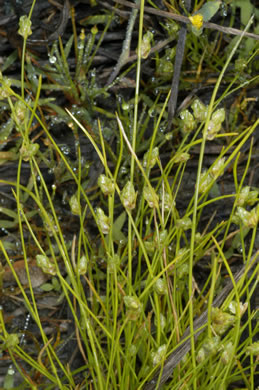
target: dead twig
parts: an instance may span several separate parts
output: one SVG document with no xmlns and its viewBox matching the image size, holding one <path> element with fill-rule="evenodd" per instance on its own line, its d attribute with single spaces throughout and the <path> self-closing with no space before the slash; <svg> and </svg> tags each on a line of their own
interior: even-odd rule
<svg viewBox="0 0 259 390">
<path fill-rule="evenodd" d="M 180 78 L 183 59 L 184 55 L 186 38 L 187 34 L 187 25 L 183 24 L 179 32 L 178 42 L 177 42 L 175 59 L 174 62 L 174 70 L 172 82 L 171 87 L 171 93 L 170 98 L 168 104 L 168 123 L 167 128 L 170 129 L 175 113 L 178 98 L 178 94 Z M 187 11 L 190 12 L 191 1 L 187 0 L 185 6 Z"/>
<path fill-rule="evenodd" d="M 245 32 L 244 34 L 242 30 L 241 30 L 229 27 L 220 26 L 220 25 L 213 23 L 206 22 L 202 24 L 204 28 L 206 28 L 219 31 L 226 34 L 233 35 L 241 36 L 243 33 L 245 37 L 249 37 L 255 39 L 255 40 L 259 40 L 259 35 L 257 34 Z M 186 24 L 190 24 L 191 23 L 188 17 L 173 13 L 156 9 L 151 7 L 144 7 L 144 11 L 147 13 L 152 14 L 181 22 Z M 140 6 L 134 3 L 130 2 L 126 0 L 112 0 L 113 2 L 121 4 L 131 8 L 135 8 L 139 9 L 141 7 Z"/>
<path fill-rule="evenodd" d="M 191 347 L 190 334 L 190 330 L 191 329 L 187 328 L 182 337 L 178 346 L 168 357 L 165 361 L 162 368 L 162 372 L 157 373 L 153 379 L 144 386 L 144 390 L 149 390 L 160 389 L 161 387 L 167 380 L 172 374 L 174 369 L 180 362 L 186 354 L 190 351 Z M 194 339 L 196 340 L 201 333 L 205 330 L 207 326 L 208 310 L 205 310 L 199 317 L 194 320 L 194 328 L 195 332 Z M 246 274 L 256 265 L 258 265 L 258 260 L 259 252 L 258 250 L 250 260 L 248 264 L 244 265 L 234 276 L 235 283 L 238 283 L 242 276 Z M 232 280 L 229 280 L 218 296 L 214 299 L 213 303 L 213 307 L 217 307 L 221 306 L 233 288 Z"/>
<path fill-rule="evenodd" d="M 44 40 L 34 39 L 28 39 L 27 42 L 30 46 L 38 46 L 44 44 L 50 43 L 56 40 L 61 36 L 64 34 L 67 24 L 69 17 L 69 13 L 70 7 L 69 0 L 65 0 L 63 8 L 60 15 L 60 19 L 59 24 L 56 30 L 50 35 L 49 35 L 48 39 Z"/>
</svg>

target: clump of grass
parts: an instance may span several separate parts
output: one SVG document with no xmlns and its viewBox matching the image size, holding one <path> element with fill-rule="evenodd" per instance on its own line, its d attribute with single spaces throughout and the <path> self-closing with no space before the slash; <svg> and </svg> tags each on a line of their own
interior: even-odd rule
<svg viewBox="0 0 259 390">
<path fill-rule="evenodd" d="M 94 199 L 86 190 L 87 173 L 82 165 L 80 142 L 77 145 L 77 158 L 76 169 L 53 138 L 43 117 L 39 114 L 41 94 L 45 87 L 39 75 L 33 101 L 26 99 L 24 89 L 25 66 L 22 66 L 21 93 L 16 93 L 8 80 L 2 77 L 1 96 L 7 99 L 15 126 L 21 137 L 18 152 L 17 182 L 1 181 L 12 186 L 17 208 L 13 226 L 18 226 L 28 284 L 28 288 L 23 287 L 4 241 L 0 241 L 1 251 L 14 276 L 25 306 L 38 329 L 37 345 L 32 355 L 27 345 L 19 345 L 20 334 L 8 330 L 0 310 L 0 331 L 1 349 L 6 352 L 23 380 L 21 388 L 67 389 L 74 388 L 116 389 L 142 389 L 150 381 L 149 388 L 161 388 L 158 381 L 163 378 L 163 367 L 169 357 L 183 341 L 182 337 L 189 328 L 190 347 L 176 366 L 163 388 L 174 389 L 189 387 L 214 389 L 241 381 L 249 388 L 254 388 L 254 377 L 257 361 L 254 357 L 257 345 L 253 342 L 258 329 L 252 323 L 255 316 L 250 302 L 257 284 L 258 265 L 248 272 L 258 261 L 255 243 L 259 217 L 258 204 L 258 190 L 245 185 L 253 151 L 251 142 L 245 169 L 241 178 L 238 171 L 241 149 L 254 135 L 258 121 L 240 131 L 220 132 L 226 113 L 218 104 L 233 90 L 231 81 L 225 93 L 216 101 L 217 93 L 225 71 L 238 47 L 239 40 L 224 64 L 208 106 L 196 101 L 192 106 L 192 111 L 183 111 L 178 124 L 183 138 L 166 162 L 162 162 L 162 147 L 172 139 L 172 134 L 162 136 L 158 131 L 166 122 L 165 115 L 169 94 L 163 104 L 151 106 L 141 113 L 143 126 L 139 125 L 139 106 L 143 7 L 140 16 L 136 87 L 134 105 L 124 105 L 115 117 L 118 146 L 113 152 L 104 137 L 102 121 L 98 121 L 93 131 L 86 126 L 81 117 L 48 101 L 43 101 L 69 123 L 77 139 L 80 131 L 91 142 L 102 166 Z M 36 293 L 31 282 L 28 241 L 33 247 L 38 267 L 49 276 L 51 283 L 43 285 L 43 291 L 56 286 L 60 299 L 70 310 L 73 331 L 83 362 L 81 366 L 72 370 L 61 357 L 65 340 L 58 340 L 60 330 L 49 338 L 45 332 Z M 97 95 L 108 93 L 105 89 L 95 87 L 82 59 L 85 53 L 91 52 L 95 31 L 93 31 L 84 53 L 79 46 L 77 53 L 77 66 L 74 80 L 69 71 L 66 58 L 72 46 L 72 37 L 64 50 L 60 39 L 59 49 L 54 45 L 51 57 L 58 73 L 55 82 L 59 86 L 66 81 L 62 91 L 80 104 L 86 99 L 92 103 Z M 39 167 L 43 160 L 50 168 L 55 160 L 53 154 L 63 167 L 62 173 L 70 183 L 73 193 L 69 193 L 69 206 L 78 223 L 78 231 L 72 240 L 65 237 L 63 220 L 55 206 L 55 190 L 49 188 Z M 192 151 L 197 146 L 201 148 L 193 193 L 185 207 L 180 209 L 181 193 Z M 213 214 L 205 227 L 203 218 L 209 206 L 215 207 L 231 201 L 231 211 L 225 220 L 214 223 Z M 227 141 L 205 172 L 203 169 L 205 147 L 213 139 Z M 246 265 L 243 276 L 236 282 L 228 261 L 237 247 L 242 249 L 242 262 Z M 43 153 L 29 135 L 34 120 L 40 125 L 51 152 Z M 213 308 L 213 301 L 222 288 L 221 278 L 223 274 L 232 280 L 233 290 L 225 298 L 220 308 Z M 231 166 L 235 193 L 221 194 L 218 181 Z M 31 178 L 27 186 L 21 185 L 21 170 L 24 160 L 30 164 Z M 206 278 L 199 287 L 194 268 L 204 263 L 206 257 Z M 141 145 L 151 115 L 154 121 L 152 136 Z M 207 318 L 197 330 L 194 319 L 207 310 Z M 36 229 L 35 214 L 42 231 L 39 235 Z M 12 382 L 12 375 L 7 373 L 5 383 Z M 32 215 L 27 207 L 28 202 L 36 211 Z M 25 60 L 26 40 L 24 35 L 23 64 Z M 154 384 L 151 380 L 158 371 L 158 378 Z M 203 328 L 198 340 L 194 334 Z M 9 216 L 14 217 L 8 210 L 1 210 Z M 88 112 L 83 119 L 92 120 Z M 84 79 L 84 89 L 79 81 Z M 79 40 L 84 40 L 83 32 Z"/>
</svg>

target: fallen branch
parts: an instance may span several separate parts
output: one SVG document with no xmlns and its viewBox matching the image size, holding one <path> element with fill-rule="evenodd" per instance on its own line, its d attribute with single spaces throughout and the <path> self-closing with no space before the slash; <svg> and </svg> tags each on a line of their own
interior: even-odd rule
<svg viewBox="0 0 259 390">
<path fill-rule="evenodd" d="M 181 22 L 186 24 L 190 24 L 191 23 L 188 17 L 177 14 L 172 13 L 170 12 L 158 10 L 154 8 L 145 6 L 143 10 L 147 13 L 152 14 Z M 219 31 L 226 34 L 240 36 L 243 34 L 243 31 L 235 28 L 221 26 L 217 24 L 213 23 L 206 22 L 202 24 L 204 28 L 206 28 Z M 140 9 L 140 6 L 134 3 L 130 2 L 126 0 L 112 0 L 113 2 L 121 4 L 131 8 L 135 8 Z M 259 40 L 259 35 L 257 34 L 245 32 L 243 36 L 248 37 L 255 39 L 255 40 Z"/>
<path fill-rule="evenodd" d="M 186 354 L 190 351 L 191 347 L 190 334 L 190 330 L 191 329 L 187 328 L 182 337 L 180 341 L 179 345 L 168 357 L 165 361 L 163 367 L 159 369 L 162 370 L 162 375 L 161 372 L 156 373 L 152 380 L 144 385 L 144 390 L 152 390 L 156 389 L 159 390 L 162 386 L 172 374 L 174 369 L 180 362 Z M 258 266 L 258 261 L 259 251 L 257 251 L 249 261 L 249 265 L 245 264 L 234 276 L 235 283 L 237 283 L 244 275 L 249 273 L 255 266 Z M 207 327 L 208 308 L 198 317 L 194 321 L 194 325 L 195 333 L 194 337 L 196 341 L 198 337 Z M 226 298 L 233 288 L 232 280 L 229 280 L 226 285 L 219 294 L 213 301 L 213 307 L 220 307 Z"/>
</svg>

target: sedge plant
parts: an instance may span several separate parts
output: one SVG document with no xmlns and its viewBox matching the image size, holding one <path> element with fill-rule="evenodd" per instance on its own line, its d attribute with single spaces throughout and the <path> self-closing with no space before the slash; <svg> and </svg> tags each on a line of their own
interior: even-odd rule
<svg viewBox="0 0 259 390">
<path fill-rule="evenodd" d="M 93 26 L 86 42 L 85 30 L 77 38 L 76 29 L 64 48 L 61 39 L 53 45 L 49 57 L 50 63 L 44 71 L 48 82 L 43 81 L 42 71 L 37 73 L 37 83 L 25 82 L 25 72 L 33 66 L 26 56 L 26 42 L 29 32 L 24 35 L 21 82 L 15 85 L 1 74 L 1 99 L 6 99 L 11 115 L 13 128 L 20 134 L 15 154 L 17 162 L 17 181 L 0 179 L 0 183 L 11 186 L 17 212 L 3 207 L 0 212 L 8 218 L 2 222 L 2 229 L 17 228 L 27 280 L 26 286 L 21 281 L 7 242 L 0 239 L 1 261 L 12 273 L 24 306 L 37 330 L 31 348 L 21 342 L 21 332 L 16 332 L 5 318 L 4 305 L 0 311 L 0 349 L 12 365 L 12 371 L 6 371 L 4 388 L 15 387 L 14 372 L 19 373 L 19 388 L 70 389 L 144 389 L 146 385 L 159 389 L 165 363 L 183 341 L 182 337 L 189 328 L 190 348 L 172 371 L 163 389 L 204 388 L 208 389 L 225 388 L 241 380 L 248 389 L 255 389 L 254 378 L 258 362 L 258 343 L 254 342 L 259 327 L 251 300 L 257 286 L 258 252 L 256 245 L 259 214 L 259 190 L 246 184 L 253 153 L 253 138 L 259 120 L 244 128 L 222 132 L 222 126 L 228 114 L 220 102 L 244 86 L 231 80 L 221 96 L 217 95 L 222 80 L 243 37 L 239 39 L 223 65 L 208 106 L 196 98 L 190 108 L 181 111 L 177 126 L 182 140 L 175 142 L 175 131 L 163 134 L 170 91 L 161 104 L 161 89 L 154 103 L 146 96 L 141 84 L 141 63 L 143 52 L 144 1 L 140 1 L 135 96 L 132 102 L 119 104 L 117 113 L 111 113 L 94 103 L 98 96 L 108 97 L 110 86 L 99 87 L 92 67 L 97 28 Z M 70 334 L 62 339 L 61 326 L 52 334 L 46 334 L 38 298 L 51 291 L 58 297 L 58 306 L 65 305 L 70 314 Z M 44 117 L 44 105 L 67 123 L 76 141 L 76 162 L 72 162 L 63 148 L 59 146 L 47 125 L 49 118 Z M 56 174 L 58 185 L 68 183 L 71 190 L 63 200 L 77 224 L 76 234 L 67 238 L 63 213 L 57 206 L 57 185 L 49 186 L 41 169 L 43 163 Z M 90 174 L 82 157 L 79 135 L 88 140 L 101 167 L 94 184 L 94 195 L 89 186 Z M 188 166 L 194 149 L 201 150 L 191 196 L 184 206 L 180 207 L 183 188 L 188 172 Z M 43 94 L 52 88 L 61 91 L 81 109 L 72 105 L 65 110 Z M 241 261 L 246 266 L 244 274 L 237 283 L 228 261 L 239 248 Z M 215 215 L 210 215 L 204 226 L 204 213 L 224 203 L 232 205 L 228 216 L 214 223 Z M 233 288 L 220 307 L 213 307 L 214 299 L 223 287 L 222 274 L 233 283 Z M 82 363 L 73 368 L 73 361 L 66 361 L 62 352 L 71 338 Z M 101 119 L 88 126 L 97 111 L 109 119 L 117 140 L 115 149 L 110 144 L 109 132 Z M 46 275 L 46 282 L 34 289 L 30 259 L 33 254 L 39 270 Z M 221 145 L 213 161 L 204 170 L 205 148 L 214 139 Z M 45 152 L 31 136 L 31 129 L 37 123 L 48 147 Z M 226 194 L 219 189 L 228 168 L 235 191 Z M 195 337 L 194 319 L 207 310 L 208 314 L 199 337 Z M 70 71 L 67 59 L 74 42 L 78 43 L 75 51 L 77 62 L 75 72 Z M 27 185 L 21 184 L 21 173 L 24 162 L 30 166 L 30 179 Z M 241 177 L 239 171 L 242 149 L 249 143 L 245 168 Z M 205 263 L 206 277 L 200 284 L 194 269 Z M 165 163 L 163 157 L 163 150 L 172 141 L 176 146 Z M 151 137 L 145 137 L 151 118 L 153 125 Z M 0 273 L 1 295 L 5 295 L 4 278 Z M 105 18 L 105 32 L 109 29 L 111 18 Z M 50 77 L 54 66 L 57 75 Z M 27 98 L 26 91 L 30 86 L 31 94 Z M 158 379 L 153 384 L 152 379 L 156 374 Z M 86 100 L 90 109 L 84 108 Z M 139 111 L 142 98 L 143 110 Z"/>
</svg>

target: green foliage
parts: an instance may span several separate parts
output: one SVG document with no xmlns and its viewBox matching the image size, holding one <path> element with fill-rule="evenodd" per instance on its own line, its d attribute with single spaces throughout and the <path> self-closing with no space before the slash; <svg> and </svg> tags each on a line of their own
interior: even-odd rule
<svg viewBox="0 0 259 390">
<path fill-rule="evenodd" d="M 189 37 L 186 59 L 195 70 L 203 52 L 204 67 L 210 72 L 219 72 L 219 77 L 206 105 L 197 97 L 175 117 L 172 130 L 167 131 L 168 81 L 173 71 L 174 48 L 154 53 L 155 79 L 140 80 L 141 60 L 149 55 L 156 36 L 149 33 L 139 38 L 135 98 L 117 100 L 118 116 L 99 107 L 99 98 L 110 97 L 109 87 L 100 86 L 92 62 L 98 45 L 96 24 L 109 26 L 113 17 L 99 14 L 90 17 L 84 25 L 94 25 L 86 36 L 84 28 L 77 40 L 75 69 L 71 69 L 68 59 L 76 39 L 72 35 L 64 47 L 61 38 L 50 50 L 48 63 L 41 70 L 24 50 L 22 80 L 18 82 L 1 74 L 1 118 L 0 141 L 6 146 L 13 135 L 18 139 L 12 155 L 18 162 L 16 182 L 0 179 L 0 184 L 12 185 L 17 210 L 1 206 L 1 229 L 18 229 L 14 238 L 19 239 L 28 285 L 23 285 L 11 256 L 16 244 L 0 239 L 1 255 L 13 276 L 24 304 L 38 330 L 35 351 L 19 343 L 18 335 L 8 329 L 0 308 L 0 345 L 22 377 L 21 388 L 33 388 L 32 378 L 38 378 L 37 386 L 46 388 L 143 389 L 156 370 L 162 369 L 168 356 L 174 353 L 186 331 L 191 330 L 189 351 L 177 364 L 164 389 L 205 388 L 215 389 L 233 384 L 241 378 L 246 385 L 253 382 L 258 346 L 253 340 L 256 330 L 252 325 L 253 316 L 250 299 L 257 285 L 258 264 L 248 277 L 254 252 L 256 257 L 256 237 L 259 219 L 258 190 L 246 184 L 253 151 L 252 145 L 249 149 L 243 175 L 239 172 L 243 148 L 250 142 L 258 126 L 258 120 L 240 121 L 241 107 L 235 102 L 236 112 L 226 109 L 225 98 L 251 84 L 245 69 L 252 66 L 254 54 L 234 64 L 239 75 L 233 76 L 234 65 L 227 70 L 235 54 L 242 55 L 237 44 L 230 54 L 211 56 L 208 35 Z M 85 363 L 72 372 L 59 351 L 59 330 L 57 340 L 46 333 L 40 313 L 39 292 L 33 289 L 28 260 L 35 257 L 37 265 L 49 279 L 41 287 L 42 295 L 55 294 L 58 301 L 69 307 L 77 341 Z M 50 131 L 54 123 L 65 123 L 71 131 L 76 147 L 76 162 L 71 159 L 65 145 L 57 145 Z M 94 185 L 89 170 L 91 163 L 83 161 L 79 135 L 90 143 L 101 166 L 100 172 L 94 171 Z M 234 282 L 229 260 L 240 249 L 242 261 L 247 267 L 239 282 Z M 222 288 L 222 278 L 232 280 L 233 288 L 219 309 L 211 306 L 214 298 Z M 218 221 L 206 213 L 209 206 L 216 210 L 227 202 L 231 203 L 229 215 Z M 208 21 L 218 9 L 220 1 L 204 3 L 200 11 Z M 194 338 L 194 318 L 200 316 L 207 308 L 208 313 L 199 338 Z M 53 90 L 65 97 L 71 106 L 69 110 L 59 107 L 57 99 L 48 93 Z M 43 164 L 54 174 L 55 184 L 49 187 L 40 169 Z M 21 184 L 21 168 L 24 162 L 29 166 L 30 177 L 26 187 Z M 177 31 L 174 23 L 160 25 L 173 41 Z M 222 191 L 226 170 L 235 189 L 229 193 Z M 197 147 L 199 151 L 198 165 L 191 165 L 196 177 L 192 183 L 188 164 L 192 164 Z M 195 265 L 205 273 L 203 284 L 195 280 Z M 204 163 L 206 145 L 215 147 L 216 152 Z M 25 29 L 22 33 L 25 41 L 30 32 L 30 20 L 23 18 Z M 76 234 L 70 238 L 65 227 L 76 222 Z M 8 371 L 5 378 L 5 388 L 12 388 L 12 374 Z M 182 189 L 188 180 L 192 185 L 189 194 Z M 29 373 L 20 369 L 20 362 L 26 363 Z M 8 58 L 4 68 L 8 69 L 14 58 Z M 219 95 L 219 86 L 224 78 L 224 91 Z M 35 138 L 34 127 L 41 127 Z M 3 266 L 0 262 L 2 290 Z M 61 193 L 63 208 L 58 207 Z M 143 31 L 143 17 L 138 23 Z M 241 318 L 247 309 L 248 319 Z M 249 334 L 240 344 L 246 330 Z M 183 87 L 187 77 L 183 71 Z M 101 119 L 94 120 L 97 112 Z"/>
<path fill-rule="evenodd" d="M 221 4 L 221 1 L 217 1 L 213 0 L 214 1 L 208 1 L 200 8 L 198 12 L 193 15 L 190 19 L 192 23 L 192 31 L 196 36 L 200 36 L 203 30 L 202 25 L 203 27 L 203 22 L 208 22 L 218 11 Z"/>
</svg>

